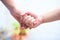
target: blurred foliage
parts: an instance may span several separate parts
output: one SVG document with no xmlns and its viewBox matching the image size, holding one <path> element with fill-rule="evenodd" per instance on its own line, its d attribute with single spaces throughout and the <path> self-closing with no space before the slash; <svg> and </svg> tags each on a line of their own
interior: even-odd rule
<svg viewBox="0 0 60 40">
<path fill-rule="evenodd" d="M 21 33 L 20 32 L 20 26 L 18 22 L 14 22 L 13 24 L 15 31 L 13 31 L 17 34 Z"/>
</svg>

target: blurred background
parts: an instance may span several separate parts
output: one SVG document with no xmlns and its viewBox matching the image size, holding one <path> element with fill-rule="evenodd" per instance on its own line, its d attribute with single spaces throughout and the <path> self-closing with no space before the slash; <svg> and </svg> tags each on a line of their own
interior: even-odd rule
<svg viewBox="0 0 60 40">
<path fill-rule="evenodd" d="M 27 40 L 60 40 L 60 20 L 58 21 L 51 22 L 49 23 L 45 23 L 40 25 L 36 28 L 29 30 Z M 25 11 L 25 12 L 29 11 L 30 12 L 37 13 L 35 14 L 40 15 L 46 13 L 55 9 L 59 7 L 60 7 L 60 0 L 20 0 L 20 6 L 21 10 Z M 12 31 L 14 29 L 12 23 L 14 23 L 16 21 L 11 15 L 7 8 L 5 7 L 1 1 L 0 2 L 0 32 L 2 30 L 7 26 L 9 26 L 9 28 L 8 35 L 6 36 L 10 35 L 12 33 L 9 33 L 9 31 Z M 48 19 L 47 18 L 47 20 L 48 20 Z"/>
</svg>

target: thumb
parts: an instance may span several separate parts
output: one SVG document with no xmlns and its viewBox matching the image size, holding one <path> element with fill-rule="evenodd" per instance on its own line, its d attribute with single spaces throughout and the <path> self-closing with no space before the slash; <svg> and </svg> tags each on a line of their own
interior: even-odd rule
<svg viewBox="0 0 60 40">
<path fill-rule="evenodd" d="M 30 12 L 26 12 L 26 14 L 31 16 L 35 18 L 37 18 L 37 15 L 34 13 Z"/>
</svg>

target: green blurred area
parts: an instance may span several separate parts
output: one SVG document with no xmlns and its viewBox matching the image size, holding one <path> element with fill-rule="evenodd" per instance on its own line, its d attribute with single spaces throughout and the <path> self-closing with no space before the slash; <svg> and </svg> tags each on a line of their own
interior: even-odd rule
<svg viewBox="0 0 60 40">
<path fill-rule="evenodd" d="M 18 34 L 20 33 L 20 24 L 17 22 L 13 22 L 13 26 L 17 35 Z"/>
</svg>

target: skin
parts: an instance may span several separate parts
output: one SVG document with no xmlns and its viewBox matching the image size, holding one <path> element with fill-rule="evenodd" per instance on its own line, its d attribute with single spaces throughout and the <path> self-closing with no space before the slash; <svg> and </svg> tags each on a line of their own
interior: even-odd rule
<svg viewBox="0 0 60 40">
<path fill-rule="evenodd" d="M 1 0 L 8 9 L 12 15 L 21 25 L 22 26 L 26 28 L 30 27 L 28 28 L 34 28 L 34 26 L 36 26 L 42 22 L 38 22 L 40 21 L 40 18 L 39 20 L 37 15 L 33 15 L 35 14 L 29 12 L 25 13 L 21 10 L 19 9 L 17 5 L 18 5 L 16 1 L 20 1 L 18 0 Z M 29 17 L 30 15 L 29 19 L 32 19 L 30 20 L 27 19 L 25 17 L 27 16 L 28 19 L 28 15 Z M 25 19 L 26 19 L 26 21 L 25 23 Z M 31 21 L 30 23 L 28 22 Z M 29 26 L 29 24 L 30 24 L 30 25 Z"/>
<path fill-rule="evenodd" d="M 25 13 L 21 10 L 19 9 L 17 5 L 18 5 L 17 2 L 14 1 L 20 1 L 18 0 L 2 0 L 2 1 L 9 10 L 14 18 L 20 23 L 20 24 L 26 28 L 30 27 L 28 28 L 34 28 L 43 23 L 52 22 L 50 21 L 60 20 L 60 8 L 54 9 L 54 11 L 52 11 L 40 16 L 38 16 L 33 13 L 29 12 Z M 48 20 L 47 21 L 47 19 L 48 19 Z M 22 25 L 22 24 L 23 24 L 24 25 Z"/>
<path fill-rule="evenodd" d="M 19 0 L 1 0 L 11 13 L 13 17 L 25 28 L 34 28 L 43 23 L 52 22 L 53 21 L 60 20 L 60 8 L 56 9 L 53 10 L 55 11 L 52 11 L 40 16 L 38 16 L 33 13 L 29 12 L 25 13 L 20 9 L 19 9 L 17 5 L 18 5 L 17 2 L 14 2 Z M 24 40 L 25 36 L 24 38 L 21 40 Z M 48 20 L 47 21 L 47 19 L 48 19 Z M 23 24 L 24 25 L 22 25 L 22 24 Z"/>
<path fill-rule="evenodd" d="M 26 24 L 27 25 L 31 28 L 34 28 L 43 23 L 52 22 L 53 21 L 60 20 L 60 8 L 56 8 L 58 9 L 54 9 L 54 10 L 44 14 L 45 15 L 42 15 L 38 16 L 33 13 L 29 12 L 26 13 L 30 15 L 28 17 L 27 15 L 24 19 L 24 21 Z"/>
<path fill-rule="evenodd" d="M 18 4 L 14 2 L 19 0 L 1 0 L 3 3 L 8 9 L 13 17 L 22 25 L 24 23 L 20 20 L 23 20 L 21 19 L 24 14 L 24 12 L 21 12 L 23 11 L 19 9 L 17 5 Z M 12 36 L 11 40 L 26 40 L 26 36 L 28 35 L 16 35 L 16 34 L 15 32 Z M 24 24 L 23 26 L 25 27 L 27 25 Z"/>
<path fill-rule="evenodd" d="M 58 9 L 54 9 L 54 10 L 44 14 L 43 16 L 42 14 L 44 22 L 42 23 L 52 22 L 53 21 L 60 20 L 60 8 L 56 8 Z M 47 21 L 47 19 L 48 19 L 48 20 Z"/>
</svg>

